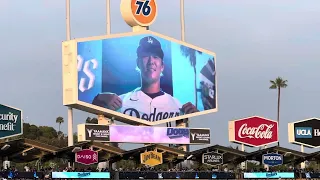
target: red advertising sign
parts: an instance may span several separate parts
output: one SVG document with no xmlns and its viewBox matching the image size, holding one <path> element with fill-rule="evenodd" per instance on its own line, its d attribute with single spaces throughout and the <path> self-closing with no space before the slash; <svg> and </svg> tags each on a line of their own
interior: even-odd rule
<svg viewBox="0 0 320 180">
<path fill-rule="evenodd" d="M 251 117 L 250 117 L 238 120 L 230 121 L 229 124 L 229 141 L 244 144 L 255 147 L 257 147 L 273 143 L 278 142 L 278 122 L 261 117 L 255 116 Z"/>
<path fill-rule="evenodd" d="M 83 149 L 85 150 L 80 151 L 75 154 L 75 162 L 87 165 L 98 163 L 98 152 L 88 149 Z"/>
</svg>

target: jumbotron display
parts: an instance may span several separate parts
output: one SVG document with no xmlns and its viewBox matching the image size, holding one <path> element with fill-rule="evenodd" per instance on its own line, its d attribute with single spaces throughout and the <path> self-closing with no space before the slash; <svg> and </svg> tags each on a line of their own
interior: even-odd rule
<svg viewBox="0 0 320 180">
<path fill-rule="evenodd" d="M 150 31 L 145 32 L 120 34 L 108 38 L 104 37 L 98 37 L 79 39 L 63 42 L 63 50 L 64 104 L 78 109 L 97 114 L 103 114 L 109 117 L 115 117 L 120 121 L 130 124 L 136 124 L 155 125 L 217 111 L 216 74 L 215 68 L 216 58 L 214 53 L 205 50 Z"/>
</svg>

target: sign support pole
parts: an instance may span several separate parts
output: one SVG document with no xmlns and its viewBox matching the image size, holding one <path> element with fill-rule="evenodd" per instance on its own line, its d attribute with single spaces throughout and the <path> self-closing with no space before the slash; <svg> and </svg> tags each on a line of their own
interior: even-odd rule
<svg viewBox="0 0 320 180">
<path fill-rule="evenodd" d="M 246 161 L 241 163 L 241 169 L 247 169 L 247 159 Z M 241 147 L 241 151 L 245 152 L 245 146 L 242 142 Z"/>
<path fill-rule="evenodd" d="M 180 17 L 181 33 L 181 41 L 185 41 L 185 28 L 184 11 L 184 0 L 180 0 Z M 189 126 L 188 119 L 184 119 L 186 120 L 177 120 L 176 122 L 176 126 L 179 127 L 186 127 L 188 128 Z M 184 151 L 189 152 L 190 150 L 190 145 L 182 145 L 184 146 L 180 146 L 182 147 Z M 189 166 L 189 161 L 187 161 L 187 166 Z"/>
<path fill-rule="evenodd" d="M 73 109 L 70 107 L 68 107 L 68 117 L 67 122 L 68 120 L 68 146 L 72 146 L 74 145 L 73 136 Z M 67 40 L 71 40 L 71 35 L 70 18 L 70 0 L 66 0 L 66 38 Z M 69 161 L 68 166 L 71 167 L 72 163 L 70 162 Z"/>
<path fill-rule="evenodd" d="M 269 170 L 269 166 L 265 164 L 264 167 L 267 171 Z M 267 149 L 267 145 L 266 146 L 265 144 L 264 149 Z"/>
<path fill-rule="evenodd" d="M 300 166 L 301 164 L 301 169 L 305 169 L 305 162 L 301 162 L 301 163 Z M 304 153 L 304 145 L 300 145 L 301 151 L 302 152 Z"/>
<path fill-rule="evenodd" d="M 111 14 L 110 16 L 111 12 L 110 11 L 110 0 L 106 0 L 106 17 L 107 25 L 106 29 L 107 31 L 107 35 L 110 35 L 111 33 L 111 22 L 110 18 Z"/>
</svg>

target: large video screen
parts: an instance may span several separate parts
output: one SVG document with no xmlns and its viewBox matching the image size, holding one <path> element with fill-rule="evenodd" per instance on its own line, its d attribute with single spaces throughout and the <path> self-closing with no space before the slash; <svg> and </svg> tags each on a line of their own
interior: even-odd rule
<svg viewBox="0 0 320 180">
<path fill-rule="evenodd" d="M 203 111 L 211 112 L 215 112 L 217 108 L 216 79 L 215 60 L 214 54 L 210 54 L 182 44 L 151 34 L 139 34 L 139 35 L 114 38 L 81 42 L 77 42 L 78 78 L 78 100 L 94 106 L 92 107 L 100 107 L 132 117 L 132 119 L 151 125 L 167 122 L 171 119 L 177 120 L 183 118 L 204 114 Z"/>
</svg>

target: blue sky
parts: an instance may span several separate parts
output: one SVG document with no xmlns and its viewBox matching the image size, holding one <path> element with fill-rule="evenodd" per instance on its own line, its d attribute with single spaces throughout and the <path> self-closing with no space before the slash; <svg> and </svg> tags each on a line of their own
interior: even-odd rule
<svg viewBox="0 0 320 180">
<path fill-rule="evenodd" d="M 320 1 L 314 0 L 303 1 L 299 0 L 270 0 L 266 1 L 246 0 L 185 0 L 186 36 L 187 42 L 215 52 L 217 56 L 218 94 L 219 112 L 191 119 L 191 127 L 211 127 L 212 144 L 230 145 L 227 132 L 228 121 L 253 115 L 257 115 L 272 119 L 276 119 L 276 108 L 277 92 L 269 90 L 269 80 L 280 76 L 289 81 L 289 87 L 282 91 L 282 98 L 280 124 L 280 141 L 282 146 L 299 150 L 300 146 L 288 144 L 287 123 L 312 117 L 320 117 L 320 87 L 318 83 L 320 76 L 318 69 L 320 65 L 319 57 L 320 29 Z M 61 42 L 66 39 L 65 20 L 65 0 L 52 1 L 34 0 L 30 1 L 12 0 L 0 0 L 0 27 L 1 50 L 0 103 L 23 109 L 28 123 L 58 127 L 54 120 L 58 116 L 62 116 L 67 120 L 67 108 L 62 105 Z M 106 34 L 105 0 L 77 0 L 71 2 L 71 37 L 76 38 Z M 159 12 L 157 19 L 150 29 L 174 38 L 180 39 L 179 0 L 158 0 Z M 130 27 L 123 21 L 120 12 L 120 0 L 111 0 L 111 33 L 119 33 L 131 31 Z M 80 111 L 74 111 L 74 131 L 77 124 L 84 123 L 87 116 L 94 116 Z M 125 149 L 136 147 L 132 145 L 124 145 Z M 66 122 L 61 129 L 66 132 L 67 128 Z M 195 146 L 191 149 L 197 149 L 202 146 Z M 308 153 L 315 150 L 305 149 Z M 248 151 L 254 150 L 247 148 Z"/>
</svg>

